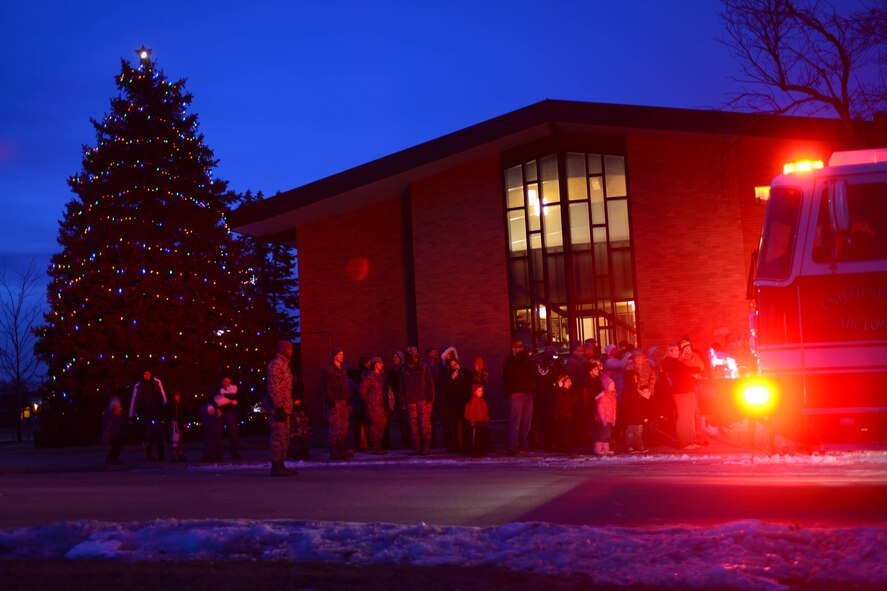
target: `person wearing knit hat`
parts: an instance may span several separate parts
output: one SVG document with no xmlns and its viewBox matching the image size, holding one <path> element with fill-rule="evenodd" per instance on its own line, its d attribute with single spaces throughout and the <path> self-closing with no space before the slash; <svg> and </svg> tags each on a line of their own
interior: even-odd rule
<svg viewBox="0 0 887 591">
<path fill-rule="evenodd" d="M 704 368 L 704 364 L 699 356 L 693 350 L 689 340 L 685 337 L 679 340 L 676 348 L 668 347 L 666 357 L 663 361 L 662 369 L 670 380 L 675 408 L 675 430 L 678 448 L 686 450 L 698 448 L 696 418 L 698 407 L 698 402 L 696 389 L 698 381 Z"/>
</svg>

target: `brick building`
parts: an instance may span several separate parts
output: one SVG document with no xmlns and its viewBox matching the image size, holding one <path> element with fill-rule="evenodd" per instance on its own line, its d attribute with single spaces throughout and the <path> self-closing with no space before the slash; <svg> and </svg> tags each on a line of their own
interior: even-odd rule
<svg viewBox="0 0 887 591">
<path fill-rule="evenodd" d="M 491 367 L 492 399 L 497 398 L 500 368 L 513 335 L 539 347 L 551 343 L 564 350 L 570 341 L 594 337 L 603 345 L 624 339 L 647 348 L 687 336 L 704 347 L 732 335 L 748 337 L 747 271 L 757 244 L 765 208 L 755 200 L 754 186 L 768 184 L 786 162 L 804 157 L 825 159 L 836 145 L 840 130 L 833 120 L 547 100 L 238 209 L 231 222 L 236 231 L 274 241 L 292 242 L 298 246 L 302 333 L 302 368 L 311 410 L 319 413 L 318 377 L 332 346 L 342 346 L 353 362 L 360 355 L 380 353 L 388 363 L 393 352 L 413 343 L 421 347 L 455 345 L 464 361 L 482 355 Z"/>
</svg>

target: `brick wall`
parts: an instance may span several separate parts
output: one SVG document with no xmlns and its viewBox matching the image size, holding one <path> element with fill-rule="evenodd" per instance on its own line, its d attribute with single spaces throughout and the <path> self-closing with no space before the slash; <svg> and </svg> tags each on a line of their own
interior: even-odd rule
<svg viewBox="0 0 887 591">
<path fill-rule="evenodd" d="M 510 344 L 507 279 L 505 252 L 506 245 L 502 180 L 502 173 L 498 156 L 492 156 L 416 182 L 411 187 L 419 347 L 422 351 L 429 346 L 456 346 L 464 364 L 472 364 L 475 356 L 483 356 L 491 371 L 491 386 L 486 397 L 494 415 L 503 416 L 501 369 Z"/>
<path fill-rule="evenodd" d="M 301 295 L 302 355 L 306 397 L 309 412 L 315 419 L 322 416 L 323 408 L 319 390 L 321 370 L 329 360 L 329 350 L 331 346 L 344 348 L 347 362 L 356 363 L 361 355 L 382 354 L 388 366 L 392 352 L 403 349 L 407 339 L 404 288 L 404 263 L 401 242 L 400 198 L 387 201 L 298 228 L 297 232 Z"/>
<path fill-rule="evenodd" d="M 724 340 L 726 331 L 747 338 L 749 304 L 746 293 L 749 265 L 760 235 L 765 207 L 755 203 L 753 186 L 766 184 L 781 171 L 782 163 L 806 154 L 827 152 L 824 146 L 807 142 L 683 134 L 666 137 L 633 137 L 629 139 L 628 159 L 633 229 L 638 289 L 638 306 L 642 347 L 661 345 L 687 335 L 701 348 Z"/>
</svg>

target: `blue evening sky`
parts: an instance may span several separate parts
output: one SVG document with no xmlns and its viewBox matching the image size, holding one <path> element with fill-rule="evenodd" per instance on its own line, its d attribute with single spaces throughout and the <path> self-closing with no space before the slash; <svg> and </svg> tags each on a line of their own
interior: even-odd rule
<svg viewBox="0 0 887 591">
<path fill-rule="evenodd" d="M 145 0 L 138 2 L 3 0 L 0 11 L 0 256 L 45 257 L 56 250 L 57 222 L 72 195 L 65 180 L 81 168 L 81 146 L 96 143 L 89 117 L 101 119 L 108 111 L 121 58 L 136 61 L 135 49 L 145 43 L 169 79 L 186 78 L 205 139 L 220 163 L 214 174 L 239 192 L 248 189 L 272 195 L 525 106 L 546 98 L 672 107 L 720 108 L 735 87 L 736 64 L 720 40 L 724 36 L 717 0 L 666 0 L 357 1 L 349 0 L 233 1 Z"/>
</svg>

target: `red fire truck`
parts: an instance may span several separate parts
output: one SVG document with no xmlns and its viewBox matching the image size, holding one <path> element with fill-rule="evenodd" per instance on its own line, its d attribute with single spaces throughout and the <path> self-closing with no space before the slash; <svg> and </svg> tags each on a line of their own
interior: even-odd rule
<svg viewBox="0 0 887 591">
<path fill-rule="evenodd" d="M 887 148 L 834 153 L 826 166 L 819 162 L 792 163 L 771 184 L 754 280 L 755 316 L 755 346 L 761 381 L 745 391 L 746 403 L 770 405 L 762 414 L 767 414 L 776 431 L 798 439 L 812 437 L 821 442 L 887 441 L 887 238 Z"/>
</svg>

